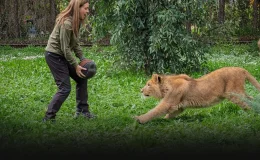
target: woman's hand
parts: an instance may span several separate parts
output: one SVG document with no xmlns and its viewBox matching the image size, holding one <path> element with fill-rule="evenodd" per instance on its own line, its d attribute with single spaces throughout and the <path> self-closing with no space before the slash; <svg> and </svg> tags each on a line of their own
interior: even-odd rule
<svg viewBox="0 0 260 160">
<path fill-rule="evenodd" d="M 88 70 L 86 68 L 82 67 L 79 65 L 77 65 L 76 70 L 77 75 L 82 78 L 85 78 L 85 76 L 82 72 L 81 70 Z"/>
</svg>

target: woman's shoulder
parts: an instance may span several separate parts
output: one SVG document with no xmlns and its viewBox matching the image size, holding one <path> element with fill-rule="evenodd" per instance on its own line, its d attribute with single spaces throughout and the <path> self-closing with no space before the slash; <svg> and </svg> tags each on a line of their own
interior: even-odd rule
<svg viewBox="0 0 260 160">
<path fill-rule="evenodd" d="M 72 17 L 67 17 L 64 21 L 64 25 L 66 28 L 70 28 L 71 30 L 72 26 Z"/>
</svg>

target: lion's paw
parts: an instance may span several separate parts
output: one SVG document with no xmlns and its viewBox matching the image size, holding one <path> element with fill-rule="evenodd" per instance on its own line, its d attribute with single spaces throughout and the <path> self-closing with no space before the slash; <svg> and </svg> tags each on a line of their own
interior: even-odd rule
<svg viewBox="0 0 260 160">
<path fill-rule="evenodd" d="M 144 124 L 144 123 L 140 116 L 134 116 L 133 118 L 140 124 Z"/>
</svg>

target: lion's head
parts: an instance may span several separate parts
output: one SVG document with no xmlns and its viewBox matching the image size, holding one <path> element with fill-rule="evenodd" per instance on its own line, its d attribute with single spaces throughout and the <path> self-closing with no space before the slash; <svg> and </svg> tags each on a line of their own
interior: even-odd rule
<svg viewBox="0 0 260 160">
<path fill-rule="evenodd" d="M 142 94 L 146 97 L 152 96 L 153 97 L 161 99 L 162 97 L 162 93 L 160 88 L 161 80 L 162 82 L 162 77 L 157 74 L 153 74 L 151 79 L 147 81 L 146 85 L 141 89 Z"/>
</svg>

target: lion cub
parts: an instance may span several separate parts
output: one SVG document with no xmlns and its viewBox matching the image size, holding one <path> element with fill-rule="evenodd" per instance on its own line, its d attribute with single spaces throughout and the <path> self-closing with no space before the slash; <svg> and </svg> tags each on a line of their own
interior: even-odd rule
<svg viewBox="0 0 260 160">
<path fill-rule="evenodd" d="M 214 71 L 199 78 L 198 79 L 194 79 L 185 74 L 173 75 L 163 75 L 153 74 L 151 79 L 147 81 L 146 85 L 141 89 L 142 94 L 147 97 L 150 96 L 161 99 L 160 103 L 155 107 L 146 113 L 139 116 L 133 117 L 140 123 L 145 123 L 156 117 L 167 114 L 164 118 L 168 119 L 172 118 L 183 112 L 184 109 L 189 108 L 197 108 L 208 107 L 218 103 L 225 99 L 227 99 L 238 105 L 244 109 L 250 109 L 250 107 L 238 97 L 242 96 L 246 98 L 253 99 L 245 93 L 245 89 L 244 87 L 246 79 L 260 91 L 260 85 L 254 77 L 246 70 L 242 68 L 238 67 L 225 67 Z"/>
</svg>

